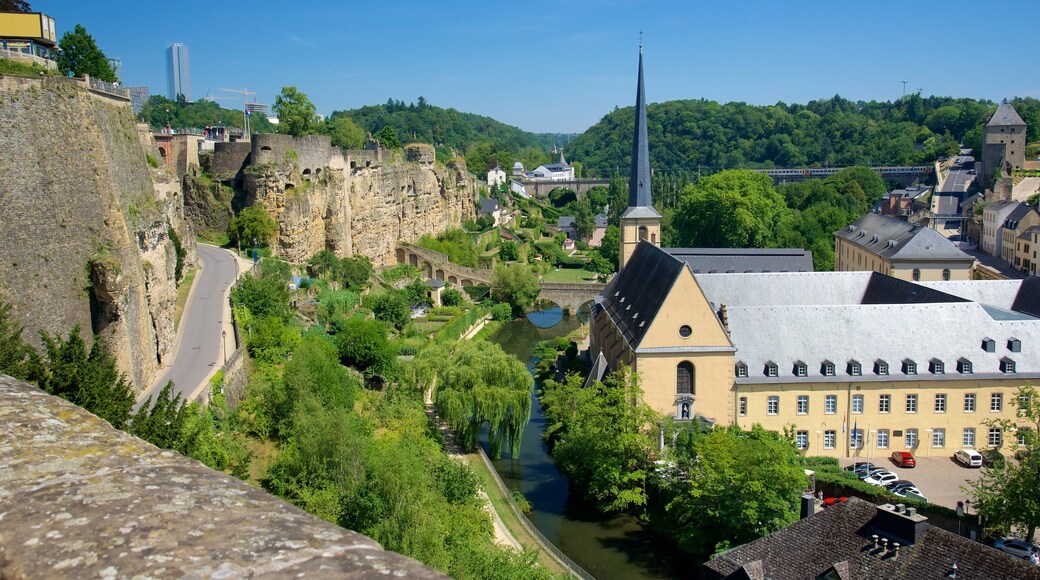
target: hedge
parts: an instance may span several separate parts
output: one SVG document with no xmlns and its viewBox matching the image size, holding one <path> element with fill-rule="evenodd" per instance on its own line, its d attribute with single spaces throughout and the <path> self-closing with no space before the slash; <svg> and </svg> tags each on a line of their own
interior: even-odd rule
<svg viewBox="0 0 1040 580">
<path fill-rule="evenodd" d="M 489 313 L 489 309 L 482 307 L 474 307 L 464 314 L 445 324 L 437 331 L 433 341 L 438 343 L 453 342 L 460 340 L 465 333 L 481 318 Z"/>
</svg>

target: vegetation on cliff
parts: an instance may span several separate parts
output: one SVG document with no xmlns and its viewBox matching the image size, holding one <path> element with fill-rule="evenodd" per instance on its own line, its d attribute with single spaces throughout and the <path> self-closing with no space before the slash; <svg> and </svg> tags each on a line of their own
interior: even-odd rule
<svg viewBox="0 0 1040 580">
<path fill-rule="evenodd" d="M 88 75 L 106 82 L 114 82 L 119 81 L 112 66 L 93 38 L 81 24 L 76 24 L 73 30 L 66 32 L 58 42 L 59 51 L 57 58 L 58 70 L 64 74 L 71 73 L 76 76 Z"/>
<path fill-rule="evenodd" d="M 181 99 L 174 101 L 160 95 L 151 95 L 145 103 L 138 117 L 141 121 L 149 124 L 151 130 L 158 131 L 168 125 L 175 130 L 202 129 L 208 126 L 221 126 L 244 129 L 245 117 L 243 110 L 223 108 L 214 101 L 205 98 L 192 102 Z M 263 113 L 253 113 L 249 120 L 251 133 L 275 133 L 275 127 Z"/>
</svg>

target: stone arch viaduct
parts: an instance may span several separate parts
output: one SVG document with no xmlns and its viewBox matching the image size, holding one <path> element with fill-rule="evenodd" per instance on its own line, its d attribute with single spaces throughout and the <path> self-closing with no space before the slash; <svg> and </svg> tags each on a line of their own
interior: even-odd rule
<svg viewBox="0 0 1040 580">
<path fill-rule="evenodd" d="M 445 254 L 411 244 L 402 242 L 396 250 L 396 259 L 398 264 L 409 264 L 419 269 L 422 274 L 428 278 L 437 279 L 458 286 L 466 286 L 491 285 L 491 270 L 466 267 L 452 263 Z M 576 283 L 542 283 L 539 298 L 551 301 L 571 312 L 576 312 L 579 307 L 592 300 L 603 291 L 605 284 L 590 283 L 586 284 Z"/>
</svg>

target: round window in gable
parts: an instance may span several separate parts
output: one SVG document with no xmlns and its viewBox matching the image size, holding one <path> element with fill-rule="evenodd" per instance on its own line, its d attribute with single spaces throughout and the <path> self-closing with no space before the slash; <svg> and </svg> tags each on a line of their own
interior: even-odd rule
<svg viewBox="0 0 1040 580">
<path fill-rule="evenodd" d="M 679 330 L 679 335 L 683 338 L 689 338 L 692 334 L 692 328 L 688 325 L 682 325 Z"/>
</svg>

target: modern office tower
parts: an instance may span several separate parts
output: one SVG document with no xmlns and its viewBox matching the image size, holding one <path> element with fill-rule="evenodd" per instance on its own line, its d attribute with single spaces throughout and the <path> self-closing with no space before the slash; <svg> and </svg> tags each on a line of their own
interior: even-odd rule
<svg viewBox="0 0 1040 580">
<path fill-rule="evenodd" d="M 188 47 L 181 43 L 172 43 L 166 50 L 167 97 L 172 100 L 177 100 L 178 94 L 183 95 L 187 101 L 191 101 Z"/>
</svg>

